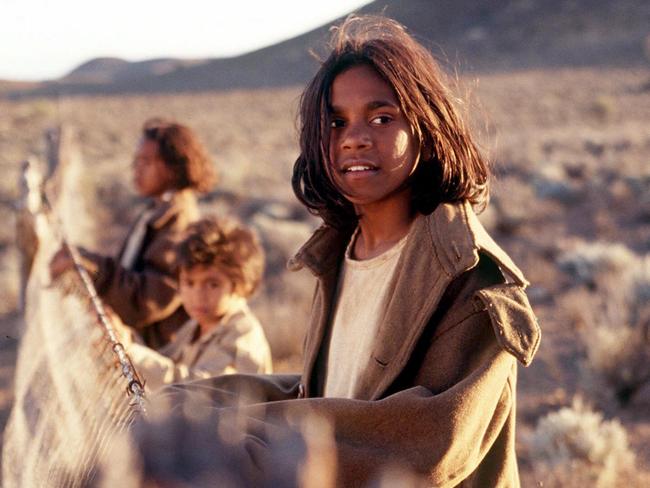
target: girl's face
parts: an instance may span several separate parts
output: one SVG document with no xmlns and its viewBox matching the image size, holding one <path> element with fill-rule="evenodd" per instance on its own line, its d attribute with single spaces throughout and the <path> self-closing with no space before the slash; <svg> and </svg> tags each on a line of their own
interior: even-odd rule
<svg viewBox="0 0 650 488">
<path fill-rule="evenodd" d="M 357 209 L 378 204 L 408 204 L 410 200 L 410 188 L 406 182 L 415 169 L 419 158 L 419 144 L 402 111 L 393 89 L 369 66 L 361 65 L 350 68 L 337 76 L 332 84 L 331 93 L 332 115 L 329 150 L 331 178 L 336 186 Z"/>
<path fill-rule="evenodd" d="M 157 197 L 172 187 L 172 183 L 174 179 L 172 171 L 168 167 L 160 156 L 157 142 L 143 138 L 140 142 L 136 150 L 133 163 L 134 174 L 133 175 L 135 188 L 142 196 Z"/>
</svg>

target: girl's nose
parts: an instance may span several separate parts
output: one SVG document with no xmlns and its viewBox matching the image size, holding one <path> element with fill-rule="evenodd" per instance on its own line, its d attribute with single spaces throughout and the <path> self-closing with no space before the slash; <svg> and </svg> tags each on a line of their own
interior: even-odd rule
<svg viewBox="0 0 650 488">
<path fill-rule="evenodd" d="M 369 147 L 372 143 L 372 140 L 370 136 L 369 130 L 364 124 L 358 123 L 360 124 L 350 124 L 346 129 L 342 141 L 342 148 L 355 150 Z"/>
</svg>

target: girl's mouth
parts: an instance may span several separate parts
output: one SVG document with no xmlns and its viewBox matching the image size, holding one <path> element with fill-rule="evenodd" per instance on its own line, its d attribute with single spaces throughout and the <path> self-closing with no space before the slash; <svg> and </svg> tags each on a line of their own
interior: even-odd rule
<svg viewBox="0 0 650 488">
<path fill-rule="evenodd" d="M 344 170 L 347 173 L 357 172 L 366 171 L 372 171 L 376 169 L 369 166 L 361 165 L 356 165 L 351 167 Z"/>
<path fill-rule="evenodd" d="M 371 163 L 366 161 L 349 161 L 351 162 L 344 163 L 341 167 L 341 172 L 344 174 L 349 174 L 378 171 L 378 167 Z"/>
</svg>

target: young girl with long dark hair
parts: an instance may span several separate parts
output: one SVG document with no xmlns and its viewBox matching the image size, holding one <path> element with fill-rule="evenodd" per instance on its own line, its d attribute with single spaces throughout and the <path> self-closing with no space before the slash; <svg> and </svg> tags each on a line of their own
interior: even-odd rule
<svg viewBox="0 0 650 488">
<path fill-rule="evenodd" d="M 136 191 L 148 200 L 146 206 L 132 226 L 119 252 L 115 257 L 103 256 L 84 249 L 80 249 L 84 267 L 89 271 L 100 296 L 119 317 L 121 321 L 135 332 L 147 346 L 157 349 L 168 343 L 178 328 L 190 318 L 182 307 L 174 273 L 175 247 L 189 224 L 199 219 L 196 193 L 210 190 L 216 177 L 211 159 L 196 135 L 188 126 L 172 121 L 152 118 L 143 125 L 141 137 L 136 149 L 133 162 L 133 180 Z M 52 275 L 56 277 L 73 266 L 69 253 L 64 249 L 55 254 L 50 266 Z"/>
<path fill-rule="evenodd" d="M 394 21 L 373 17 L 351 17 L 334 33 L 333 50 L 304 92 L 300 104 L 300 154 L 294 166 L 293 186 L 298 199 L 325 222 L 290 262 L 292 269 L 307 267 L 318 280 L 305 344 L 303 372 L 295 376 L 229 376 L 176 387 L 176 393 L 210 392 L 214 406 L 221 408 L 240 402 L 239 413 L 276 427 L 288 416 L 315 414 L 330 420 L 337 457 L 337 486 L 359 486 L 374 478 L 385 467 L 397 464 L 422 475 L 434 486 L 518 486 L 515 435 L 517 361 L 527 366 L 538 348 L 540 331 L 524 291 L 527 281 L 505 252 L 493 241 L 478 220 L 473 209 L 486 205 L 490 172 L 431 54 Z M 264 466 L 264 450 L 248 436 L 245 449 L 256 454 L 256 466 Z M 248 391 L 247 404 L 225 393 L 240 389 Z M 255 429 L 254 437 L 265 441 L 273 430 Z"/>
</svg>

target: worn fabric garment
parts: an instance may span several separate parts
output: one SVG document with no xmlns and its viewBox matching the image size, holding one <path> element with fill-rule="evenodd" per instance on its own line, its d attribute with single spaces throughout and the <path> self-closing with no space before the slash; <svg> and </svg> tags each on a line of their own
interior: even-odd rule
<svg viewBox="0 0 650 488">
<path fill-rule="evenodd" d="M 136 230 L 137 224 L 132 228 L 116 258 L 103 256 L 84 250 L 80 250 L 86 267 L 89 271 L 100 296 L 120 318 L 123 323 L 136 330 L 142 337 L 146 345 L 154 349 L 158 349 L 168 342 L 177 329 L 189 319 L 181 303 L 177 290 L 177 281 L 173 271 L 175 256 L 175 247 L 189 224 L 199 219 L 199 210 L 194 192 L 188 189 L 170 194 L 167 199 L 151 203 L 143 212 L 148 212 L 149 217 L 146 222 L 138 251 L 132 259 L 132 267 L 126 268 L 120 264 L 131 235 Z"/>
<path fill-rule="evenodd" d="M 327 373 L 324 389 L 324 397 L 354 398 L 357 383 L 371 359 L 373 340 L 381 323 L 381 318 L 387 304 L 387 296 L 390 291 L 390 278 L 394 274 L 398 259 L 406 241 L 406 236 L 388 250 L 375 258 L 362 261 L 354 260 L 350 255 L 355 238 L 350 239 L 340 271 L 337 288 L 337 297 L 334 303 L 331 335 L 327 356 Z"/>
<path fill-rule="evenodd" d="M 349 235 L 326 226 L 319 228 L 290 264 L 293 268 L 308 267 L 318 279 L 305 345 L 302 375 L 284 376 L 230 375 L 170 387 L 158 398 L 177 403 L 208 394 L 211 406 L 225 412 L 233 405 L 257 427 L 239 448 L 255 453 L 259 467 L 268 456 L 263 443 L 272 441 L 272 432 L 288 418 L 316 415 L 330 420 L 337 456 L 337 486 L 362 486 L 386 467 L 397 464 L 426 477 L 431 485 L 441 487 L 517 487 L 519 482 L 515 448 L 515 433 L 517 361 L 528 366 L 538 347 L 541 332 L 525 294 L 526 280 L 510 258 L 496 245 L 479 222 L 468 203 L 442 204 L 430 215 L 414 220 L 391 282 L 393 292 L 372 345 L 372 359 L 359 382 L 354 399 L 322 398 L 327 365 L 324 352 L 330 336 L 330 316 L 340 266 Z M 245 398 L 231 393 L 237 391 L 247 391 Z"/>
<path fill-rule="evenodd" d="M 156 206 L 150 206 L 143 211 L 138 218 L 132 228 L 124 244 L 119 263 L 124 269 L 132 269 L 136 259 L 142 247 L 147 231 L 147 225 L 156 210 Z"/>
<path fill-rule="evenodd" d="M 225 374 L 242 373 L 253 373 L 268 374 L 272 373 L 272 364 L 270 348 L 262 327 L 247 305 L 244 298 L 233 303 L 233 307 L 214 328 L 195 339 L 199 324 L 194 320 L 188 320 L 178 331 L 174 339 L 158 352 L 134 342 L 127 350 L 137 370 L 145 379 L 148 390 L 153 391 L 165 384 L 179 382 Z"/>
</svg>

